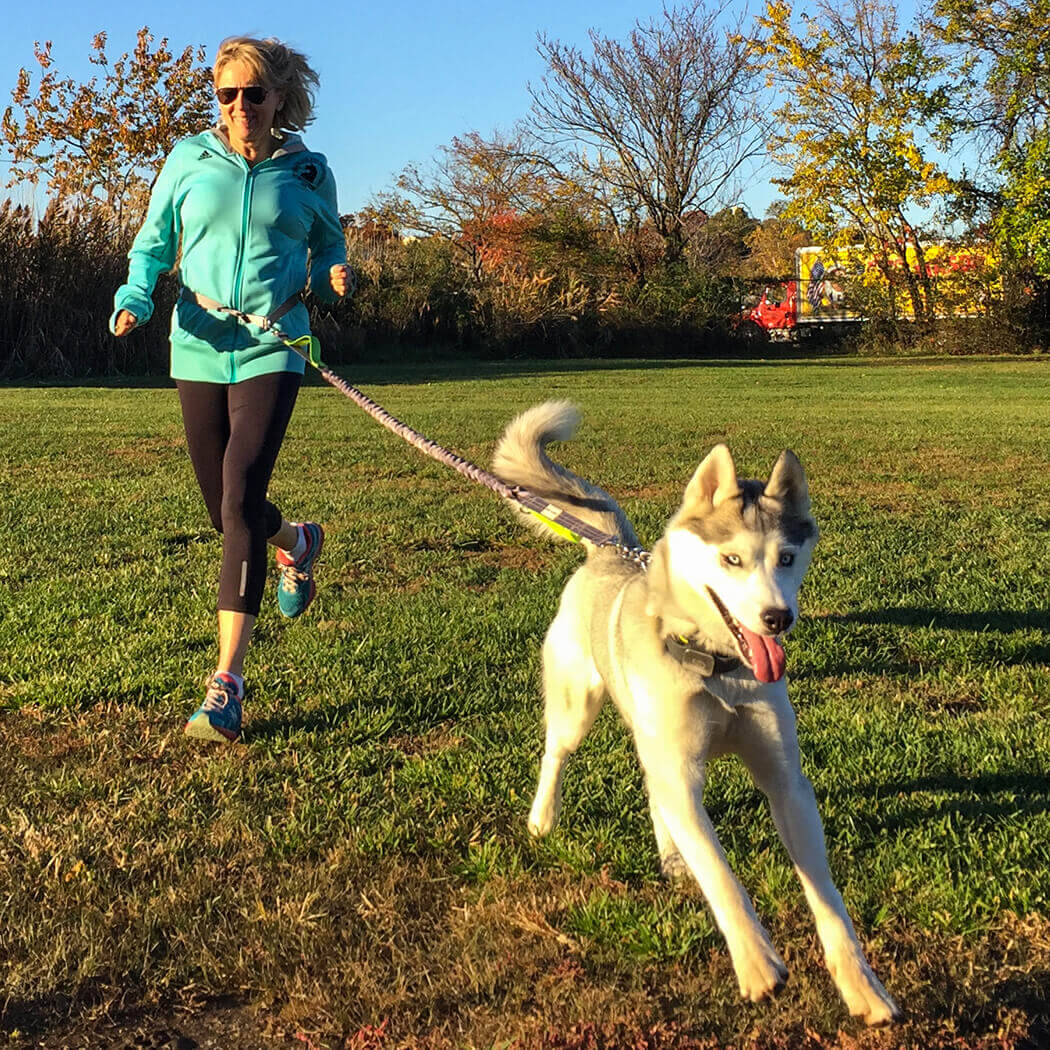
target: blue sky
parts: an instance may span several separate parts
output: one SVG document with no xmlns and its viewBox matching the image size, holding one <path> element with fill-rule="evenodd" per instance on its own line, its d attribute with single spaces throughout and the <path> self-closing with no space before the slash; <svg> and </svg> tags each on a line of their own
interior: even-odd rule
<svg viewBox="0 0 1050 1050">
<path fill-rule="evenodd" d="M 334 0 L 329 4 L 283 2 L 222 3 L 186 0 L 156 5 L 113 0 L 94 9 L 80 1 L 53 0 L 49 3 L 8 5 L 4 20 L 5 43 L 0 55 L 0 107 L 7 106 L 21 66 L 36 72 L 33 41 L 53 41 L 52 56 L 59 72 L 84 81 L 95 71 L 88 61 L 92 36 L 105 29 L 111 60 L 134 47 L 136 30 L 148 24 L 156 39 L 166 36 L 176 52 L 188 45 L 205 45 L 210 61 L 219 40 L 231 34 L 275 35 L 306 53 L 321 76 L 316 122 L 307 131 L 307 144 L 327 155 L 338 180 L 340 211 L 358 211 L 375 192 L 391 188 L 398 172 L 408 163 L 424 163 L 455 136 L 477 129 L 484 136 L 498 128 L 507 129 L 529 109 L 528 82 L 539 82 L 544 69 L 536 50 L 537 32 L 585 47 L 589 28 L 619 39 L 627 35 L 635 22 L 661 14 L 663 0 L 534 0 L 532 4 L 438 0 L 374 0 L 368 3 Z M 750 179 L 740 198 L 753 214 L 762 215 L 775 194 L 766 171 Z M 2 163 L 0 174 L 6 182 L 7 164 Z"/>
</svg>

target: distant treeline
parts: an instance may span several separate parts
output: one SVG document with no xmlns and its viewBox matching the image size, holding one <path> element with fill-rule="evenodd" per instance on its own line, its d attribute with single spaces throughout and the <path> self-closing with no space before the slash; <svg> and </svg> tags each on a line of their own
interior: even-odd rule
<svg viewBox="0 0 1050 1050">
<path fill-rule="evenodd" d="M 359 278 L 354 298 L 336 305 L 308 302 L 327 359 L 334 363 L 402 357 L 727 357 L 745 354 L 786 355 L 811 352 L 1029 352 L 1044 338 L 1045 305 L 1021 315 L 925 325 L 872 323 L 818 342 L 752 345 L 739 338 L 733 321 L 760 283 L 748 268 L 763 267 L 762 243 L 775 219 L 762 224 L 736 209 L 712 218 L 707 237 L 693 240 L 705 250 L 671 266 L 654 257 L 643 284 L 603 246 L 580 230 L 522 229 L 503 245 L 489 243 L 471 265 L 464 266 L 463 246 L 437 236 L 406 241 L 374 224 L 361 226 L 346 219 L 348 252 Z M 114 290 L 125 280 L 132 233 L 92 213 L 83 214 L 53 205 L 37 220 L 26 207 L 0 205 L 0 374 L 1 378 L 167 374 L 168 321 L 178 288 L 175 275 L 162 276 L 155 293 L 156 311 L 152 322 L 122 341 L 108 334 Z"/>
<path fill-rule="evenodd" d="M 732 277 L 681 266 L 651 275 L 644 285 L 632 279 L 619 280 L 608 265 L 589 275 L 558 267 L 537 271 L 506 255 L 496 263 L 464 268 L 461 248 L 439 236 L 406 241 L 382 230 L 358 228 L 347 221 L 348 254 L 358 274 L 358 289 L 352 299 L 333 306 L 309 299 L 313 326 L 324 342 L 326 357 L 336 363 L 387 355 L 548 356 L 701 356 L 739 353 L 732 320 L 740 305 L 741 283 Z M 168 320 L 178 289 L 175 275 L 162 275 L 155 294 L 156 312 L 151 322 L 124 340 L 115 339 L 107 330 L 115 290 L 125 279 L 132 233 L 95 214 L 66 210 L 53 203 L 36 222 L 28 208 L 0 205 L 0 377 L 165 374 L 168 362 Z"/>
</svg>

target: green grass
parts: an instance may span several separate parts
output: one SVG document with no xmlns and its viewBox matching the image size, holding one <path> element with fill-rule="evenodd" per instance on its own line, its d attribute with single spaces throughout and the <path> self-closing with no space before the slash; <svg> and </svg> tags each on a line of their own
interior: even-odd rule
<svg viewBox="0 0 1050 1050">
<path fill-rule="evenodd" d="M 579 549 L 548 544 L 520 530 L 495 498 L 395 439 L 328 387 L 303 390 L 270 494 L 289 515 L 317 518 L 329 528 L 316 605 L 300 622 L 282 621 L 271 588 L 249 657 L 245 743 L 222 749 L 185 741 L 180 732 L 214 656 L 214 595 L 219 555 L 188 465 L 173 391 L 147 387 L 0 389 L 0 829 L 0 1039 L 38 1038 L 61 1019 L 140 1004 L 237 1003 L 326 1047 L 388 1021 L 376 1046 L 687 1046 L 689 1039 L 764 1046 L 835 1045 L 839 1029 L 856 1034 L 821 964 L 804 899 L 760 797 L 735 760 L 713 765 L 706 799 L 728 854 L 793 972 L 785 993 L 770 1006 L 740 1005 L 724 946 L 695 887 L 662 882 L 632 744 L 608 709 L 570 766 L 560 829 L 537 844 L 524 829 L 541 747 L 538 646 Z M 822 533 L 788 657 L 805 767 L 817 790 L 834 874 L 880 975 L 907 1012 L 904 1026 L 866 1038 L 865 1046 L 1019 1046 L 1048 1037 L 1050 972 L 1050 372 L 1038 361 L 494 365 L 343 371 L 400 419 L 483 465 L 502 426 L 517 410 L 551 396 L 580 404 L 585 424 L 557 458 L 616 494 L 651 545 L 700 457 L 718 440 L 730 444 L 742 475 L 763 477 L 785 445 L 804 460 Z"/>
</svg>

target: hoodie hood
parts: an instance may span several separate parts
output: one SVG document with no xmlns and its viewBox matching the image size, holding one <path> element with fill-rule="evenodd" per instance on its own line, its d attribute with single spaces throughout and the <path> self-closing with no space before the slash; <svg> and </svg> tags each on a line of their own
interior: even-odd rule
<svg viewBox="0 0 1050 1050">
<path fill-rule="evenodd" d="M 285 131 L 281 133 L 281 143 L 271 156 L 271 159 L 290 154 L 307 151 L 307 148 L 300 135 Z M 209 130 L 211 134 L 217 137 L 228 153 L 233 151 L 225 125 L 219 124 Z"/>
</svg>

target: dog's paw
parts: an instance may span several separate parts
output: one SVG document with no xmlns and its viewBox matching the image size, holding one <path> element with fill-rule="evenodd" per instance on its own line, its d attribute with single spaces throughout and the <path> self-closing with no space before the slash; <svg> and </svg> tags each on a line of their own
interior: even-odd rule
<svg viewBox="0 0 1050 1050">
<path fill-rule="evenodd" d="M 557 821 L 557 808 L 553 805 L 546 805 L 537 800 L 531 808 L 527 826 L 530 834 L 534 837 L 543 837 L 552 831 Z"/>
<path fill-rule="evenodd" d="M 829 970 L 851 1014 L 860 1017 L 869 1025 L 881 1025 L 900 1020 L 901 1012 L 892 997 L 888 994 L 859 951 L 849 953 L 837 965 L 829 959 Z"/>
<path fill-rule="evenodd" d="M 674 881 L 685 879 L 690 876 L 690 870 L 681 855 L 676 849 L 660 857 L 660 866 L 663 876 L 669 880 Z"/>
<path fill-rule="evenodd" d="M 750 942 L 739 944 L 731 953 L 740 991 L 741 997 L 752 1002 L 759 1002 L 774 995 L 784 987 L 788 977 L 787 967 L 764 933 Z"/>
<path fill-rule="evenodd" d="M 553 827 L 553 823 L 541 822 L 530 818 L 527 825 L 530 835 L 535 838 L 540 838 L 549 834 Z"/>
</svg>

